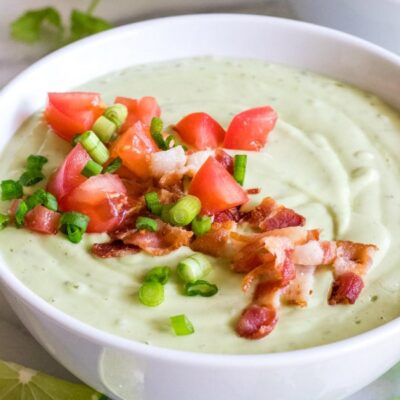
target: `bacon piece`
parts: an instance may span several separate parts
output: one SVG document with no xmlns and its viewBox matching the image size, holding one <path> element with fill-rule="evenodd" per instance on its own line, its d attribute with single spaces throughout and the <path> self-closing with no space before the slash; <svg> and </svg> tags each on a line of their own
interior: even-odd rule
<svg viewBox="0 0 400 400">
<path fill-rule="evenodd" d="M 190 246 L 192 250 L 200 252 L 216 257 L 225 257 L 229 259 L 232 254 L 233 250 L 231 243 L 230 234 L 231 230 L 235 228 L 236 224 L 232 221 L 226 221 L 222 223 L 213 223 L 211 230 L 207 233 L 203 235 L 198 237 L 192 242 Z"/>
<path fill-rule="evenodd" d="M 260 193 L 261 192 L 261 188 L 250 188 L 246 190 L 249 195 L 255 195 Z"/>
<path fill-rule="evenodd" d="M 377 250 L 376 245 L 356 243 L 348 241 L 336 241 L 337 248 L 336 255 L 333 265 L 335 279 L 333 283 L 331 292 L 328 301 L 330 305 L 341 304 L 354 304 L 364 286 L 362 278 L 370 268 L 372 264 L 374 255 Z"/>
<path fill-rule="evenodd" d="M 312 289 L 314 281 L 314 273 L 317 266 L 296 265 L 296 276 L 282 291 L 281 300 L 288 304 L 296 305 L 303 307 L 307 306 L 310 297 L 313 291 Z"/>
<path fill-rule="evenodd" d="M 354 304 L 361 292 L 364 287 L 364 282 L 360 276 L 353 272 L 347 272 L 338 276 L 333 283 L 331 293 L 328 301 L 330 305 L 341 304 Z"/>
<path fill-rule="evenodd" d="M 157 256 L 165 255 L 183 246 L 188 246 L 193 233 L 182 228 L 174 227 L 159 220 L 158 222 L 158 230 L 155 232 L 144 230 L 139 230 L 135 229 L 124 232 L 122 232 L 118 235 L 118 239 L 122 240 L 126 244 L 133 245 L 152 255 Z"/>
<path fill-rule="evenodd" d="M 266 306 L 261 306 L 257 304 L 250 304 L 243 312 L 236 326 L 236 331 L 238 335 L 247 339 L 259 339 L 269 334 L 274 328 L 278 320 L 276 309 Z"/>
<path fill-rule="evenodd" d="M 233 174 L 234 170 L 234 162 L 233 157 L 232 157 L 222 149 L 218 148 L 215 152 L 215 159 L 231 174 Z"/>
<path fill-rule="evenodd" d="M 122 257 L 128 255 L 134 254 L 140 251 L 139 247 L 133 245 L 125 244 L 119 240 L 110 242 L 94 244 L 91 249 L 92 253 L 96 256 L 102 258 Z"/>
<path fill-rule="evenodd" d="M 242 282 L 242 290 L 247 291 L 255 279 L 260 278 L 267 281 L 279 282 L 279 286 L 282 287 L 286 286 L 291 280 L 295 278 L 295 267 L 291 259 L 293 248 L 292 242 L 286 238 L 281 237 L 268 237 L 264 239 L 264 253 L 263 262 L 256 267 L 250 270 L 245 276 Z M 255 262 L 253 257 L 250 262 Z"/>
<path fill-rule="evenodd" d="M 327 265 L 332 264 L 336 257 L 336 243 L 331 241 L 323 241 L 311 240 L 306 243 L 296 246 L 293 252 L 292 259 L 295 264 L 299 265 L 308 266 Z"/>
<path fill-rule="evenodd" d="M 288 227 L 303 226 L 305 223 L 305 218 L 297 213 L 293 210 L 278 204 L 270 196 L 263 199 L 260 205 L 256 207 L 247 214 L 246 219 L 252 227 L 260 229 L 262 231 L 266 231 Z"/>
<path fill-rule="evenodd" d="M 235 207 L 230 209 L 222 211 L 214 215 L 214 222 L 220 222 L 232 221 L 239 222 L 243 216 L 238 207 Z"/>
</svg>

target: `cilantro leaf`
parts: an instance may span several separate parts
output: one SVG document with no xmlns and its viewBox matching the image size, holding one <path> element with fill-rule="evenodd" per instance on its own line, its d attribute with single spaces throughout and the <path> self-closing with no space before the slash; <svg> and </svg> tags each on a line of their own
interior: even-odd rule
<svg viewBox="0 0 400 400">
<path fill-rule="evenodd" d="M 76 10 L 72 10 L 70 18 L 71 42 L 93 34 L 106 30 L 111 28 L 112 26 L 109 22 L 101 18 L 92 16 L 88 13 L 83 12 L 75 9 Z"/>
<path fill-rule="evenodd" d="M 11 23 L 11 36 L 16 40 L 31 43 L 37 42 L 41 38 L 44 28 L 51 25 L 58 36 L 62 33 L 63 29 L 61 18 L 59 12 L 51 6 L 44 8 L 28 11 Z"/>
</svg>

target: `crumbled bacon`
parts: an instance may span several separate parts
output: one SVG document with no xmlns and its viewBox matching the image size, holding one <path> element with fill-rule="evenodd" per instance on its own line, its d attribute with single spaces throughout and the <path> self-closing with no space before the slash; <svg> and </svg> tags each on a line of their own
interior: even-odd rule
<svg viewBox="0 0 400 400">
<path fill-rule="evenodd" d="M 123 241 L 123 243 L 133 245 L 154 256 L 166 255 L 182 246 L 188 246 L 193 233 L 182 228 L 172 226 L 161 221 L 157 221 L 158 225 L 158 230 L 154 232 L 146 230 L 140 230 L 134 229 L 120 233 L 117 238 Z"/>
<path fill-rule="evenodd" d="M 269 334 L 274 328 L 278 320 L 278 318 L 276 310 L 267 306 L 261 306 L 257 304 L 252 304 L 244 310 L 236 326 L 236 331 L 238 335 L 247 339 L 259 339 Z"/>
<path fill-rule="evenodd" d="M 116 240 L 111 242 L 94 244 L 91 249 L 92 253 L 96 256 L 102 258 L 122 257 L 124 256 L 138 253 L 141 249 L 138 247 L 133 245 L 125 244 L 120 240 Z"/>
<path fill-rule="evenodd" d="M 224 222 L 229 221 L 239 222 L 243 216 L 238 207 L 237 207 L 222 211 L 214 215 L 214 222 L 218 222 L 220 223 Z"/>
<path fill-rule="evenodd" d="M 231 174 L 233 174 L 234 170 L 234 161 L 232 157 L 227 153 L 223 150 L 219 148 L 215 152 L 215 157 L 218 162 Z"/>
<path fill-rule="evenodd" d="M 261 192 L 261 188 L 250 188 L 246 190 L 249 195 L 255 195 L 260 193 Z"/>
<path fill-rule="evenodd" d="M 226 221 L 221 223 L 213 223 L 211 230 L 207 233 L 201 236 L 195 238 L 195 239 L 190 246 L 192 250 L 200 252 L 216 257 L 223 257 L 230 258 L 232 252 L 232 248 L 230 245 L 230 231 L 237 225 L 232 221 Z"/>
<path fill-rule="evenodd" d="M 307 306 L 309 299 L 313 292 L 314 274 L 316 266 L 312 265 L 296 265 L 296 276 L 282 291 L 281 300 L 286 303 L 303 307 Z"/>
<path fill-rule="evenodd" d="M 338 276 L 333 283 L 331 293 L 329 299 L 329 305 L 342 304 L 354 304 L 361 292 L 364 287 L 364 284 L 362 278 L 354 272 L 347 272 Z"/>
<path fill-rule="evenodd" d="M 247 214 L 246 219 L 252 227 L 260 229 L 262 231 L 266 231 L 288 227 L 303 226 L 305 223 L 305 218 L 297 213 L 293 210 L 278 204 L 272 198 L 268 197 L 263 199 L 260 205 L 256 207 Z"/>
</svg>

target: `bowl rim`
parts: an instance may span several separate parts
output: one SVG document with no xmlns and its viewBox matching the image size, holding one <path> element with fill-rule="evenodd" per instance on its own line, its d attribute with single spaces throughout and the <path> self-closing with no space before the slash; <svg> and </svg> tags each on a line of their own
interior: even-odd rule
<svg viewBox="0 0 400 400">
<path fill-rule="evenodd" d="M 6 287 L 29 307 L 38 311 L 56 324 L 71 332 L 92 342 L 146 357 L 189 364 L 195 361 L 198 365 L 241 368 L 249 366 L 284 365 L 289 363 L 293 366 L 328 358 L 333 354 L 344 354 L 352 350 L 364 348 L 385 337 L 389 339 L 395 330 L 400 334 L 400 317 L 375 328 L 355 336 L 335 342 L 292 351 L 254 354 L 234 354 L 204 353 L 174 349 L 145 344 L 135 340 L 122 337 L 102 330 L 71 316 L 47 302 L 34 292 L 14 275 L 0 253 L 0 283 Z M 219 13 L 217 14 L 193 14 L 152 19 L 124 25 L 92 36 L 66 46 L 42 58 L 19 74 L 6 85 L 0 92 L 0 101 L 5 98 L 15 85 L 22 81 L 33 71 L 41 68 L 42 64 L 74 49 L 114 35 L 122 35 L 126 32 L 165 22 L 172 23 L 177 20 L 193 20 L 193 24 L 204 19 L 217 21 L 225 19 L 245 21 L 263 21 L 270 24 L 278 24 L 305 30 L 346 42 L 362 48 L 375 55 L 386 60 L 400 68 L 400 57 L 378 46 L 360 38 L 333 29 L 299 21 L 262 15 Z"/>
</svg>

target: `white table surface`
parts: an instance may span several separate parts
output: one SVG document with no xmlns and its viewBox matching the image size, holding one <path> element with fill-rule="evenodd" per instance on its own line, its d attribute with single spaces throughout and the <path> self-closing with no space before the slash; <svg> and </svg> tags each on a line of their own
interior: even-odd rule
<svg viewBox="0 0 400 400">
<path fill-rule="evenodd" d="M 117 25 L 160 16 L 198 12 L 230 12 L 253 13 L 271 15 L 289 18 L 296 18 L 284 0 L 134 0 L 103 0 L 96 13 L 101 16 L 106 17 Z M 78 0 L 54 0 L 50 1 L 44 0 L 0 0 L 0 88 L 20 72 L 49 51 L 45 45 L 28 46 L 11 40 L 9 36 L 9 23 L 27 9 L 41 7 L 51 4 L 55 6 L 66 15 L 72 7 L 85 9 L 90 1 Z M 0 359 L 16 362 L 68 380 L 76 380 L 73 376 L 54 360 L 47 353 L 32 337 L 22 325 L 0 293 Z M 400 394 L 400 374 L 399 366 L 377 381 L 347 400 L 390 400 L 395 396 Z M 117 2 L 119 7 L 114 7 Z"/>
</svg>

